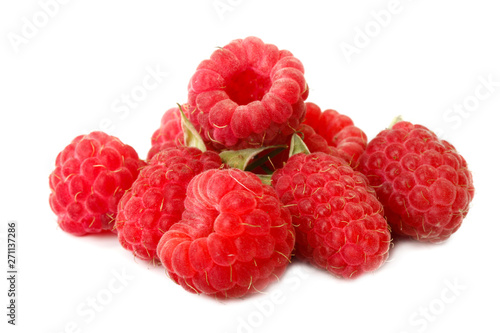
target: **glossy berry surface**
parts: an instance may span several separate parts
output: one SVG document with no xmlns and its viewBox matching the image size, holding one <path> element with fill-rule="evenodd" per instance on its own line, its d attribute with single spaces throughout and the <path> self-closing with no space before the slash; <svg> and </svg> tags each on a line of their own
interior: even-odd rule
<svg viewBox="0 0 500 333">
<path fill-rule="evenodd" d="M 56 166 L 49 178 L 50 187 L 52 192 L 49 199 L 51 208 L 58 218 L 58 223 L 62 230 L 75 235 L 98 233 L 104 230 L 113 230 L 117 211 L 117 204 L 125 192 L 129 189 L 139 173 L 139 169 L 146 164 L 139 159 L 135 150 L 130 146 L 123 144 L 118 138 L 96 131 L 86 135 L 78 136 L 58 154 L 55 162 Z"/>
<path fill-rule="evenodd" d="M 272 175 L 272 183 L 281 201 L 290 211 L 297 235 L 296 248 L 297 255 L 318 267 L 322 268 L 339 277 L 353 278 L 378 268 L 384 263 L 387 257 L 391 238 L 386 221 L 383 216 L 383 209 L 368 181 L 361 173 L 355 171 L 341 158 L 319 152 L 310 154 L 300 153 L 292 156 L 284 167 Z"/>
<path fill-rule="evenodd" d="M 468 212 L 470 203 L 474 195 L 474 188 L 471 174 L 465 160 L 449 142 L 440 139 L 426 127 L 402 121 L 395 124 L 391 129 L 387 129 L 379 133 L 368 145 L 367 149 L 360 159 L 359 170 L 365 174 L 376 191 L 384 207 L 385 213 L 393 231 L 400 234 L 409 236 L 420 241 L 437 242 L 445 240 L 458 230 Z"/>
</svg>

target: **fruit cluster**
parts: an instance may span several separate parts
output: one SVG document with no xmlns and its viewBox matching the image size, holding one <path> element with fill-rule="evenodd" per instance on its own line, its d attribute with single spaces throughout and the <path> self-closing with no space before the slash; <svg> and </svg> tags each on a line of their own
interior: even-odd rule
<svg viewBox="0 0 500 333">
<path fill-rule="evenodd" d="M 171 279 L 189 291 L 219 297 L 240 297 L 263 290 L 268 284 L 278 279 L 295 256 L 338 277 L 352 278 L 379 268 L 387 259 L 392 239 L 391 233 L 409 237 L 422 242 L 441 242 L 450 237 L 460 226 L 468 211 L 474 192 L 471 174 L 464 159 L 449 142 L 440 139 L 426 127 L 401 121 L 382 131 L 369 142 L 365 134 L 349 117 L 331 109 L 322 111 L 317 105 L 306 101 L 309 93 L 302 63 L 290 52 L 265 43 L 254 36 L 233 41 L 213 52 L 209 59 L 201 61 L 188 85 L 187 103 L 170 109 L 163 115 L 159 129 L 154 132 L 146 161 L 141 160 L 133 148 L 102 132 L 95 132 L 77 137 L 56 157 L 56 167 L 50 176 L 50 204 L 63 230 L 77 236 L 108 231 L 117 233 L 120 244 L 139 258 L 163 265 Z"/>
</svg>

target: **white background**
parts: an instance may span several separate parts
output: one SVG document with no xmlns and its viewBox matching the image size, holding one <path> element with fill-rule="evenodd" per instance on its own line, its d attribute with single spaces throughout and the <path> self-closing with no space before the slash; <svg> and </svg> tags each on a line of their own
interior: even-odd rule
<svg viewBox="0 0 500 333">
<path fill-rule="evenodd" d="M 248 0 L 162 1 L 72 1 L 47 8 L 51 15 L 43 14 L 43 4 L 50 0 L 1 1 L 0 10 L 0 126 L 1 146 L 0 199 L 2 276 L 6 275 L 6 224 L 13 220 L 18 222 L 18 326 L 6 325 L 7 283 L 3 277 L 0 292 L 2 333 L 7 326 L 9 332 L 248 332 L 490 332 L 499 330 L 498 239 L 500 228 L 498 213 L 498 130 L 500 99 L 500 32 L 499 8 L 494 1 L 373 0 L 369 1 L 252 1 Z M 114 235 L 75 237 L 60 231 L 48 203 L 48 180 L 56 156 L 75 136 L 109 125 L 108 132 L 134 147 L 145 159 L 151 136 L 166 109 L 186 101 L 188 80 L 199 63 L 218 47 L 252 34 L 291 52 L 303 62 L 311 91 L 308 100 L 348 115 L 372 138 L 399 114 L 407 120 L 428 126 L 452 142 L 469 163 L 477 192 L 462 228 L 441 246 L 403 242 L 392 248 L 389 261 L 379 270 L 352 281 L 341 280 L 303 264 L 293 263 L 279 282 L 266 290 L 266 294 L 240 300 L 222 302 L 188 293 L 167 278 L 162 268 L 135 261 L 132 254 L 122 249 Z M 158 85 L 132 107 L 124 107 L 122 98 L 139 88 L 150 70 L 160 71 Z M 30 22 L 39 26 L 29 30 Z M 343 48 L 356 53 L 345 54 Z"/>
</svg>

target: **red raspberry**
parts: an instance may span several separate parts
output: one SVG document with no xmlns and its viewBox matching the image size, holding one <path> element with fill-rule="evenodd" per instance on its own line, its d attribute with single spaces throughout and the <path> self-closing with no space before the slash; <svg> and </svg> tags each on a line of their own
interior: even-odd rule
<svg viewBox="0 0 500 333">
<path fill-rule="evenodd" d="M 176 148 L 182 146 L 182 144 L 178 144 L 178 142 L 173 140 L 171 141 L 165 141 L 159 144 L 156 144 L 152 146 L 148 152 L 147 159 L 147 161 L 150 161 L 155 155 L 161 151 L 170 149 L 171 148 Z"/>
<path fill-rule="evenodd" d="M 186 210 L 183 214 L 182 219 L 163 235 L 158 246 L 157 252 L 170 277 L 188 291 L 224 298 L 239 297 L 262 290 L 271 282 L 278 279 L 289 263 L 295 239 L 290 214 L 280 203 L 274 190 L 269 185 L 263 185 L 256 175 L 236 169 L 208 170 L 195 177 L 188 186 L 185 204 Z"/>
<path fill-rule="evenodd" d="M 469 205 L 474 195 L 474 188 L 471 174 L 463 157 L 459 155 L 453 146 L 445 140 L 440 140 L 435 134 L 425 127 L 402 121 L 395 124 L 391 129 L 387 129 L 381 132 L 369 143 L 365 153 L 361 156 L 359 168 L 368 178 L 371 185 L 375 188 L 380 200 L 384 206 L 387 219 L 393 231 L 403 235 L 407 235 L 420 241 L 439 242 L 449 238 L 460 226 L 469 209 Z"/>
<path fill-rule="evenodd" d="M 160 151 L 165 149 L 178 147 L 183 145 L 184 141 L 183 137 L 183 133 L 181 125 L 181 119 L 180 112 L 178 107 L 174 107 L 166 111 L 163 116 L 161 120 L 160 128 L 156 130 L 152 136 L 151 141 L 151 147 L 148 153 L 147 160 L 151 160 L 154 155 Z"/>
<path fill-rule="evenodd" d="M 304 123 L 311 126 L 316 132 L 326 139 L 328 144 L 338 149 L 340 155 L 354 167 L 357 165 L 359 157 L 365 150 L 367 143 L 367 136 L 361 129 L 355 126 L 352 120 L 348 116 L 341 114 L 334 110 L 328 109 L 323 111 L 314 103 L 308 102 L 306 105 L 307 111 Z"/>
<path fill-rule="evenodd" d="M 100 232 L 104 230 L 112 230 L 119 200 L 137 177 L 139 170 L 145 163 L 139 159 L 135 150 L 131 147 L 122 143 L 119 139 L 101 132 L 93 132 L 87 135 L 82 135 L 77 137 L 59 153 L 56 159 L 56 168 L 51 174 L 49 179 L 51 188 L 50 201 L 51 208 L 58 217 L 58 223 L 62 230 L 75 235 L 82 235 Z"/>
<path fill-rule="evenodd" d="M 164 150 L 156 154 L 147 166 L 142 169 L 137 179 L 132 186 L 130 191 L 125 194 L 119 204 L 116 226 L 118 231 L 118 238 L 123 247 L 133 252 L 138 257 L 145 260 L 158 259 L 156 252 L 156 247 L 160 238 L 175 222 L 179 221 L 184 210 L 184 201 L 188 184 L 194 176 L 208 169 L 219 168 L 222 164 L 220 157 L 216 153 L 207 151 L 203 153 L 198 148 L 181 147 Z"/>
<path fill-rule="evenodd" d="M 302 134 L 303 140 L 310 152 L 321 152 L 332 155 L 336 156 L 341 157 L 340 152 L 334 147 L 329 145 L 327 141 L 310 126 L 306 124 L 302 123 L 300 127 L 298 132 Z M 289 152 L 287 149 L 287 153 Z"/>
<path fill-rule="evenodd" d="M 380 267 L 387 257 L 391 239 L 387 224 L 382 213 L 383 209 L 364 175 L 355 171 L 343 160 L 337 157 L 322 153 L 304 154 L 300 153 L 292 156 L 284 167 L 273 174 L 272 183 L 282 203 L 289 208 L 297 234 L 296 249 L 297 255 L 339 277 L 354 278 L 365 272 L 372 271 Z"/>
<path fill-rule="evenodd" d="M 194 125 L 199 128 L 204 141 L 212 141 L 215 148 L 244 149 L 285 143 L 288 137 L 295 132 L 305 115 L 304 101 L 308 94 L 308 87 L 304 77 L 303 64 L 288 51 L 278 49 L 275 45 L 263 43 L 259 38 L 249 37 L 242 40 L 238 39 L 215 51 L 208 60 L 201 62 L 189 83 L 188 101 L 192 110 L 186 114 Z"/>
</svg>

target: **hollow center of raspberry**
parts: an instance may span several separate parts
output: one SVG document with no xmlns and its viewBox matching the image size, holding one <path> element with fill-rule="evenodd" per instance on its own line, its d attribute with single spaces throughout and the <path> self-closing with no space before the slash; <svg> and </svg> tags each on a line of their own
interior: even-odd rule
<svg viewBox="0 0 500 333">
<path fill-rule="evenodd" d="M 240 105 L 246 105 L 254 101 L 260 101 L 264 95 L 268 92 L 271 86 L 271 81 L 269 77 L 261 75 L 250 68 L 234 75 L 230 80 L 225 90 L 231 100 Z"/>
</svg>

